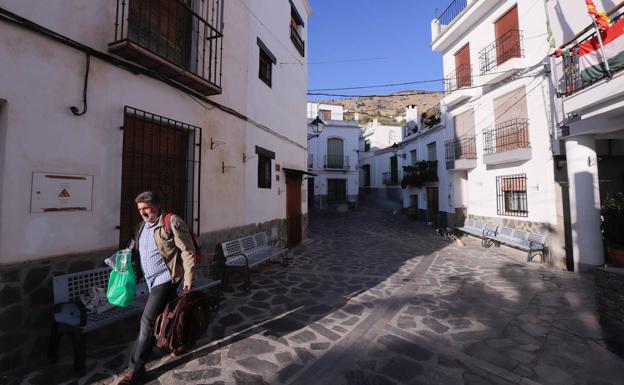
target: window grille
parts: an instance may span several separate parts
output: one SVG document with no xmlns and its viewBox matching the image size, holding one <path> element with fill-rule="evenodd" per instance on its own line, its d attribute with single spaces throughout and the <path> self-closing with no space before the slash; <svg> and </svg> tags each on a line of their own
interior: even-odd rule
<svg viewBox="0 0 624 385">
<path fill-rule="evenodd" d="M 516 175 L 497 176 L 496 184 L 497 188 L 497 214 L 502 215 L 522 217 L 528 216 L 528 211 L 526 174 L 514 174 Z"/>
<path fill-rule="evenodd" d="M 258 188 L 264 188 L 271 189 L 271 160 L 275 158 L 275 153 L 258 146 L 256 146 L 256 153 L 258 156 Z"/>
</svg>

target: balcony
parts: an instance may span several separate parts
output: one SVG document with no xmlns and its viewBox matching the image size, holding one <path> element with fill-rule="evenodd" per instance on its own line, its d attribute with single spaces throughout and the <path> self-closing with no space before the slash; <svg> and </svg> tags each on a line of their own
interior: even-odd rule
<svg viewBox="0 0 624 385">
<path fill-rule="evenodd" d="M 527 66 L 524 59 L 523 35 L 522 31 L 516 30 L 510 30 L 492 43 L 487 46 L 479 52 L 479 63 L 481 76 L 480 83 L 483 85 L 489 85 L 497 83 L 513 75 Z"/>
<path fill-rule="evenodd" d="M 444 104 L 450 107 L 470 99 L 475 96 L 476 91 L 472 86 L 472 67 L 468 64 L 457 66 L 456 71 L 455 71 L 448 74 L 445 78 L 445 87 L 446 95 L 444 98 Z"/>
<path fill-rule="evenodd" d="M 290 33 L 291 40 L 294 45 L 301 56 L 305 56 L 305 44 L 303 40 L 299 34 L 295 26 L 291 25 L 291 35 Z"/>
<path fill-rule="evenodd" d="M 382 174 L 383 182 L 384 185 L 398 185 L 399 183 L 399 178 L 398 171 L 394 171 L 396 172 L 385 172 Z"/>
<path fill-rule="evenodd" d="M 156 2 L 145 0 L 117 0 L 114 41 L 109 44 L 109 52 L 141 65 L 204 95 L 221 94 L 222 20 L 222 3 L 218 0 L 207 0 L 197 3 L 197 10 L 188 5 L 194 3 L 189 0 L 164 0 Z"/>
<path fill-rule="evenodd" d="M 529 138 L 528 123 L 528 119 L 513 119 L 502 123 L 496 124 L 494 129 L 487 130 L 483 133 L 484 137 L 484 164 L 500 164 L 514 162 L 525 161 L 531 159 L 531 152 Z"/>
<path fill-rule="evenodd" d="M 412 165 L 403 167 L 404 174 L 400 184 L 402 188 L 410 187 L 421 188 L 426 185 L 433 183 L 438 182 L 438 161 L 430 161 L 422 160 L 424 161 L 419 161 Z"/>
<path fill-rule="evenodd" d="M 467 34 L 473 25 L 481 22 L 493 8 L 500 4 L 500 0 L 453 0 L 444 12 L 437 18 L 433 20 L 431 24 L 432 36 L 432 41 L 431 45 L 434 52 L 445 52 L 455 42 Z"/>
<path fill-rule="evenodd" d="M 623 66 L 618 54 L 622 50 L 615 46 L 618 41 L 612 41 L 605 44 L 605 53 L 608 59 L 609 71 L 605 65 L 601 52 L 598 48 L 599 44 L 595 30 L 591 24 L 575 38 L 574 42 L 562 47 L 562 54 L 555 66 L 554 76 L 559 76 L 555 80 L 557 84 L 557 93 L 559 97 L 565 97 L 565 109 L 568 114 L 582 112 L 604 100 L 616 97 L 624 92 L 624 79 L 622 75 Z M 624 27 L 624 13 L 622 3 L 608 12 L 613 23 L 608 31 L 617 31 Z M 583 49 L 586 53 L 582 61 L 579 55 Z M 602 41 L 609 41 L 611 37 L 605 34 Z M 600 83 L 600 87 L 592 87 Z M 611 80 L 603 81 L 611 77 Z"/>
<path fill-rule="evenodd" d="M 327 170 L 343 170 L 341 171 L 349 170 L 349 156 L 328 155 L 324 155 L 324 168 Z"/>
<path fill-rule="evenodd" d="M 469 137 L 464 137 L 452 139 L 445 142 L 446 164 L 446 170 L 468 170 L 476 168 L 476 160 L 477 156 L 476 149 L 476 136 L 471 136 Z"/>
</svg>

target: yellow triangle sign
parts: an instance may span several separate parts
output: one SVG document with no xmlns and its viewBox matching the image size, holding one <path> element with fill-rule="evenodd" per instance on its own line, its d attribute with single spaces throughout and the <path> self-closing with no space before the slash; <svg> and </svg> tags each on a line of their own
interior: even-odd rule
<svg viewBox="0 0 624 385">
<path fill-rule="evenodd" d="M 70 196 L 69 191 L 68 193 L 67 189 L 63 189 L 59 194 L 58 197 L 63 198 L 69 198 Z"/>
</svg>

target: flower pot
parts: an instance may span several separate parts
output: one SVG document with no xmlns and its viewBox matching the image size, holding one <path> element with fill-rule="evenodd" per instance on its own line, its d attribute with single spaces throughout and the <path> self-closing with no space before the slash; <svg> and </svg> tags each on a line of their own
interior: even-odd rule
<svg viewBox="0 0 624 385">
<path fill-rule="evenodd" d="M 616 247 L 608 247 L 608 252 L 614 265 L 622 267 L 624 267 L 624 248 Z"/>
</svg>

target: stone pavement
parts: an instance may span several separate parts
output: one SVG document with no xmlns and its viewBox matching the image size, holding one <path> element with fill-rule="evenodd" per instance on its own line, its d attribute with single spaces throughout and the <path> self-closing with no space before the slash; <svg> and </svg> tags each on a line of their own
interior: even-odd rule
<svg viewBox="0 0 624 385">
<path fill-rule="evenodd" d="M 504 247 L 484 249 L 476 239 L 468 237 L 464 248 L 435 235 L 431 228 L 387 211 L 364 209 L 346 213 L 312 213 L 310 217 L 310 239 L 291 253 L 292 263 L 285 269 L 278 265 L 262 266 L 253 276 L 253 288 L 248 294 L 236 288 L 225 293 L 226 302 L 216 316 L 210 329 L 189 354 L 178 359 L 166 354 L 150 363 L 147 384 L 263 385 L 267 384 L 322 385 L 521 384 L 624 384 L 624 360 L 610 350 L 594 315 L 593 277 L 555 270 L 536 262 L 525 264 L 525 253 Z M 7 383 L 111 384 L 116 372 L 124 368 L 130 346 L 126 343 L 89 351 L 89 373 L 81 379 L 71 379 L 70 362 L 33 372 L 0 379 Z"/>
</svg>

